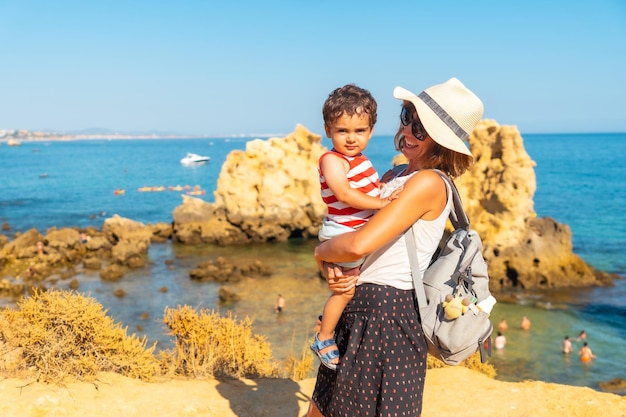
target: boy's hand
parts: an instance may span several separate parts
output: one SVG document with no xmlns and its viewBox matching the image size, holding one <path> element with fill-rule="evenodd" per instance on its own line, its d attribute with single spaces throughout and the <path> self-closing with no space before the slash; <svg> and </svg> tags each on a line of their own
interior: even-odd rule
<svg viewBox="0 0 626 417">
<path fill-rule="evenodd" d="M 340 293 L 352 290 L 356 285 L 356 283 L 360 274 L 360 267 L 350 268 L 345 269 L 335 264 L 323 262 L 323 272 L 327 279 L 328 285 L 331 291 Z"/>
<path fill-rule="evenodd" d="M 392 201 L 398 198 L 400 194 L 404 187 L 403 184 L 396 189 L 387 197 L 381 199 L 381 208 L 386 206 L 387 205 Z"/>
</svg>

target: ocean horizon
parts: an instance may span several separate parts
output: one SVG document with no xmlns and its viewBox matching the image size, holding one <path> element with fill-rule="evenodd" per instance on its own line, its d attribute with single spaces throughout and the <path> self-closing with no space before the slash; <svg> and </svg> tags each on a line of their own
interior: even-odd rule
<svg viewBox="0 0 626 417">
<path fill-rule="evenodd" d="M 181 204 L 185 187 L 198 187 L 206 193 L 197 197 L 211 202 L 222 164 L 231 151 L 244 148 L 249 138 L 222 138 L 26 141 L 17 147 L 0 146 L 0 165 L 4 182 L 0 196 L 0 222 L 10 226 L 7 236 L 33 228 L 45 233 L 50 227 L 102 227 L 104 220 L 115 214 L 146 223 L 172 222 L 172 210 Z M 229 247 L 210 245 L 186 246 L 169 243 L 152 245 L 149 251 L 150 263 L 146 268 L 131 272 L 118 283 L 103 283 L 95 272 L 79 271 L 80 292 L 96 298 L 113 318 L 128 326 L 129 331 L 146 336 L 164 349 L 171 344 L 160 321 L 164 308 L 185 304 L 195 307 L 231 311 L 238 317 L 254 318 L 253 331 L 267 336 L 278 359 L 300 354 L 328 295 L 325 283 L 318 278 L 312 256 L 315 240 L 294 240 L 284 243 Z M 509 322 L 507 347 L 490 358 L 498 370 L 497 379 L 512 381 L 531 379 L 598 388 L 598 382 L 626 376 L 626 366 L 619 353 L 626 342 L 626 331 L 622 325 L 626 316 L 626 283 L 619 279 L 614 287 L 558 290 L 518 294 L 520 300 L 517 304 L 498 303 L 492 312 L 494 326 L 502 317 Z M 621 218 L 626 200 L 626 170 L 621 160 L 626 153 L 626 133 L 580 134 L 522 134 L 526 150 L 536 163 L 537 191 L 534 196 L 535 210 L 538 217 L 550 217 L 572 228 L 573 251 L 597 269 L 625 276 L 626 225 Z M 243 300 L 228 306 L 220 305 L 217 296 L 218 284 L 191 282 L 188 271 L 201 262 L 219 256 L 235 259 L 261 258 L 275 272 L 260 285 L 247 281 L 234 287 Z M 575 337 L 581 329 L 587 330 L 589 343 L 598 358 L 589 365 L 581 364 L 576 356 L 566 357 L 559 352 L 564 335 Z M 366 152 L 380 173 L 390 168 L 394 154 L 392 136 L 374 136 Z M 190 167 L 182 166 L 179 161 L 188 152 L 211 156 L 207 164 Z M 272 312 L 277 292 L 283 293 L 287 301 L 285 312 L 278 316 Z M 530 332 L 521 332 L 518 323 L 525 314 L 533 323 Z M 117 288 L 123 288 L 128 295 L 122 298 L 112 295 Z M 169 289 L 165 295 L 158 290 L 162 285 Z M 59 288 L 69 287 L 66 282 L 60 282 Z M 148 188 L 162 191 L 139 191 Z"/>
</svg>

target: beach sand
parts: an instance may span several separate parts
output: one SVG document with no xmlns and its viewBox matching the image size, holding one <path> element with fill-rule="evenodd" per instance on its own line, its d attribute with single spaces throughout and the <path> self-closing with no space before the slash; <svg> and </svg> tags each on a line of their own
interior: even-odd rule
<svg viewBox="0 0 626 417">
<path fill-rule="evenodd" d="M 309 379 L 298 382 L 282 379 L 240 380 L 201 380 L 179 379 L 160 382 L 147 383 L 107 372 L 94 383 L 69 383 L 64 386 L 49 385 L 11 378 L 0 381 L 0 417 L 54 416 L 77 417 L 121 416 L 191 416 L 214 417 L 303 417 L 316 380 Z M 605 417 L 626 416 L 626 397 L 596 391 L 589 388 L 568 386 L 534 381 L 514 383 L 493 380 L 479 373 L 460 367 L 428 370 L 426 381 L 423 416 L 513 417 L 532 416 L 601 416 Z"/>
</svg>

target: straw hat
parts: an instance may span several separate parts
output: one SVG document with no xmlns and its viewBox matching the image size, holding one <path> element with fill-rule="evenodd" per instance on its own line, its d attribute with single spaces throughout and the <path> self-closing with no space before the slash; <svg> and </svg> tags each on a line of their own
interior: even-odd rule
<svg viewBox="0 0 626 417">
<path fill-rule="evenodd" d="M 465 143 L 475 127 L 481 119 L 483 112 L 483 104 L 480 99 L 456 78 L 452 78 L 445 82 L 428 88 L 418 95 L 411 92 L 401 87 L 396 87 L 393 92 L 394 98 L 411 102 L 415 107 L 420 120 L 431 138 L 442 146 L 460 153 L 473 156 Z"/>
</svg>

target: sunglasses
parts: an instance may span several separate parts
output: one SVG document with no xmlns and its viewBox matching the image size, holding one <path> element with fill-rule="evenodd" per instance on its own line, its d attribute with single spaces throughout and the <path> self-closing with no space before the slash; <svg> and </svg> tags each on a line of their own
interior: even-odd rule
<svg viewBox="0 0 626 417">
<path fill-rule="evenodd" d="M 424 127 L 419 119 L 413 119 L 410 111 L 406 107 L 402 107 L 400 118 L 401 122 L 403 126 L 407 126 L 411 123 L 411 132 L 416 139 L 420 141 L 424 141 L 428 135 L 428 134 Z"/>
</svg>

